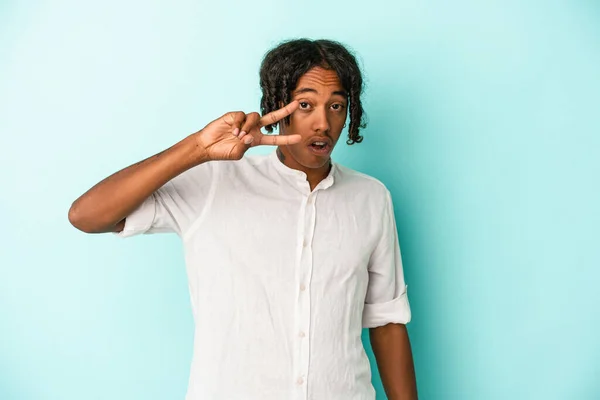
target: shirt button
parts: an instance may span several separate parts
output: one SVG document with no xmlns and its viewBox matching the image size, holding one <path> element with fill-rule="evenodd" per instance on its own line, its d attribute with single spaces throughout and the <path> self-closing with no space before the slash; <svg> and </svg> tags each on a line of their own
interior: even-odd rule
<svg viewBox="0 0 600 400">
<path fill-rule="evenodd" d="M 302 331 L 299 332 L 299 337 L 302 338 L 304 338 L 305 337 L 305 333 Z"/>
<path fill-rule="evenodd" d="M 304 379 L 301 377 L 299 377 L 296 382 L 298 385 L 302 385 L 304 383 Z"/>
<path fill-rule="evenodd" d="M 300 290 L 303 291 L 305 291 L 306 290 L 306 286 L 303 284 L 300 285 Z"/>
<path fill-rule="evenodd" d="M 311 206 L 314 202 L 314 197 L 310 197 L 308 200 L 308 204 L 311 204 Z"/>
</svg>

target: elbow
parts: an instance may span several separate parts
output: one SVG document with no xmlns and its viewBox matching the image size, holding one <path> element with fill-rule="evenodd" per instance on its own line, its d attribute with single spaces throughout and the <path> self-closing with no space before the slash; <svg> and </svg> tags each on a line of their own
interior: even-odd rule
<svg viewBox="0 0 600 400">
<path fill-rule="evenodd" d="M 85 233 L 96 233 L 97 231 L 86 219 L 76 203 L 78 202 L 74 202 L 71 206 L 68 213 L 68 219 L 71 225 L 77 229 Z"/>
</svg>

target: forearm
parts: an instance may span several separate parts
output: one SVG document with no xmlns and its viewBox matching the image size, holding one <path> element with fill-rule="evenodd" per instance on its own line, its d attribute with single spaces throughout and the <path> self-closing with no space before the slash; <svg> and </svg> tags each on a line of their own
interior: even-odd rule
<svg viewBox="0 0 600 400">
<path fill-rule="evenodd" d="M 390 324 L 370 329 L 370 339 L 383 385 L 389 400 L 417 400 L 417 395 L 416 382 L 411 348 L 407 330 L 405 325 L 399 324 Z"/>
<path fill-rule="evenodd" d="M 118 224 L 156 190 L 178 175 L 191 168 L 204 162 L 204 154 L 198 149 L 197 142 L 192 135 L 188 137 L 166 150 L 117 172 L 98 183 L 77 199 L 72 205 L 69 211 L 69 220 L 76 228 L 89 233 L 96 233 L 113 231 Z"/>
</svg>

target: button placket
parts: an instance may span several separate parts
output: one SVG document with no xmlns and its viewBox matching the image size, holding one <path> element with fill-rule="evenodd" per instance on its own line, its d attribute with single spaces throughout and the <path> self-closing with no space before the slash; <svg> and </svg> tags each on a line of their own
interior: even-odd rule
<svg viewBox="0 0 600 400">
<path fill-rule="evenodd" d="M 310 315 L 311 299 L 309 290 L 313 264 L 312 255 L 312 238 L 314 233 L 315 215 L 315 192 L 304 199 L 301 222 L 303 229 L 299 233 L 302 243 L 300 248 L 299 267 L 299 289 L 297 301 L 297 309 L 296 320 L 297 336 L 295 340 L 298 357 L 295 367 L 297 376 L 296 385 L 300 390 L 297 394 L 297 398 L 305 400 L 308 395 L 306 380 L 308 374 L 310 350 L 310 341 L 308 340 L 310 329 Z"/>
</svg>

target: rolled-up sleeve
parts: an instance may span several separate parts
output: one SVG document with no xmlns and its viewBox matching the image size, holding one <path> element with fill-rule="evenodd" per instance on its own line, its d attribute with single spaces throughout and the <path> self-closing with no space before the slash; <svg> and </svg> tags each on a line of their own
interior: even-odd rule
<svg viewBox="0 0 600 400">
<path fill-rule="evenodd" d="M 407 324 L 411 319 L 411 312 L 407 294 L 407 285 L 405 284 L 403 268 L 391 196 L 388 190 L 383 215 L 381 236 L 370 258 L 368 268 L 369 280 L 363 313 L 363 328 L 373 328 L 391 323 Z"/>
<path fill-rule="evenodd" d="M 125 219 L 125 224 L 124 229 L 120 232 L 115 232 L 116 235 L 123 238 L 133 236 L 139 234 L 147 233 L 152 227 L 154 220 L 156 208 L 155 194 L 152 194 L 136 209 Z"/>
</svg>

